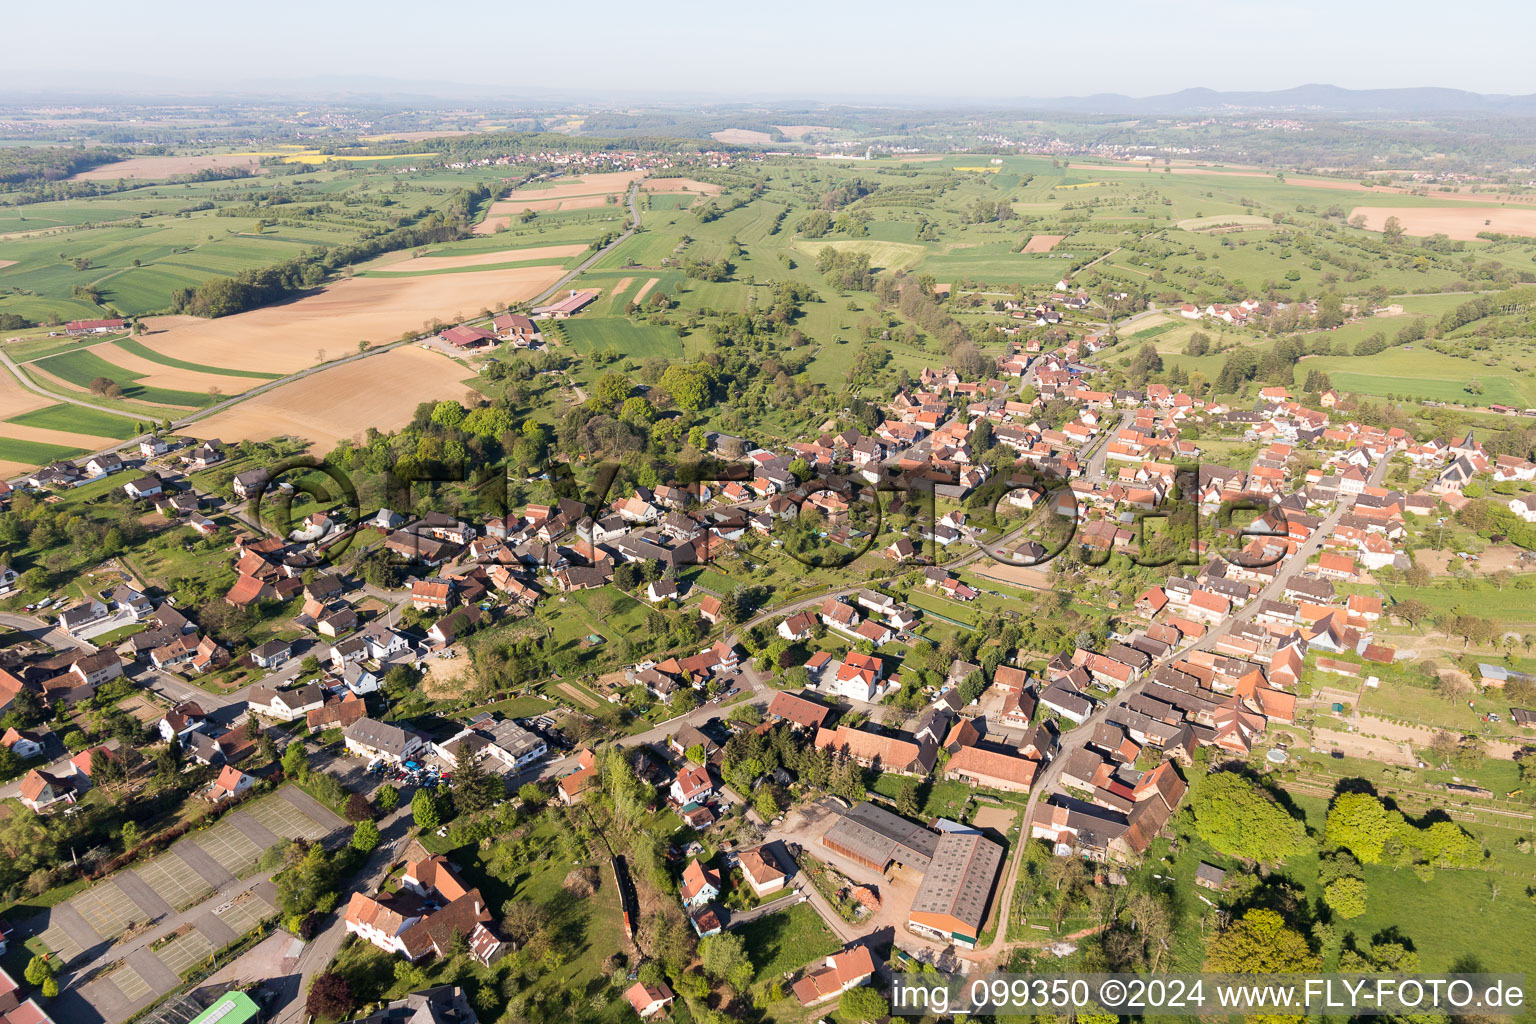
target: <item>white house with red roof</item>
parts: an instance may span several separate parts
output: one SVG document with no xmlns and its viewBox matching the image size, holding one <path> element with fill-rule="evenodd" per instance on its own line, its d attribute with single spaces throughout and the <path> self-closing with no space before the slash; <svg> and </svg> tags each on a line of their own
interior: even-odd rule
<svg viewBox="0 0 1536 1024">
<path fill-rule="evenodd" d="M 669 794 L 674 801 L 681 805 L 704 802 L 714 793 L 713 786 L 707 771 L 704 767 L 689 764 L 679 773 L 669 789 Z"/>
</svg>

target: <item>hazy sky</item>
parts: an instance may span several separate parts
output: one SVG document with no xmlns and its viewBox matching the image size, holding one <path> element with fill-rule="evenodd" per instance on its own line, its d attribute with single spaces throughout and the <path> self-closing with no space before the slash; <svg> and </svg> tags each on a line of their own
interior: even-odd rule
<svg viewBox="0 0 1536 1024">
<path fill-rule="evenodd" d="M 1145 96 L 1198 85 L 1221 89 L 1274 89 L 1315 82 L 1355 88 L 1435 85 L 1498 93 L 1536 93 L 1528 50 L 1536 15 L 1530 0 L 1495 0 L 1463 5 L 1404 0 L 1389 5 L 1355 0 L 1097 0 L 1087 3 L 778 0 L 771 3 L 595 0 L 533 4 L 516 0 L 369 0 L 258 0 L 254 3 L 154 0 L 146 4 L 84 0 L 63 4 L 11 0 L 0 17 L 8 40 L 0 60 L 0 81 L 7 89 L 88 86 L 234 88 L 248 81 L 363 75 L 415 81 L 474 83 L 514 98 L 525 88 L 628 94 L 676 91 L 728 100 L 755 97 L 1025 97 L 1119 92 Z M 98 65 L 60 55 L 100 54 Z"/>
</svg>

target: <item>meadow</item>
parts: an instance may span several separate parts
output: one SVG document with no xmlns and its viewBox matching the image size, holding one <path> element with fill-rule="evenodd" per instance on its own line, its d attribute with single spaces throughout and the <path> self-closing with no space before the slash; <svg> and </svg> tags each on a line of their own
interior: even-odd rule
<svg viewBox="0 0 1536 1024">
<path fill-rule="evenodd" d="M 1528 375 L 1517 375 L 1419 347 L 1392 347 L 1372 357 L 1309 357 L 1298 363 L 1298 382 L 1314 368 L 1328 373 L 1334 387 L 1343 391 L 1380 396 L 1391 394 L 1421 399 L 1482 405 L 1497 403 L 1523 407 L 1536 406 L 1536 380 Z M 1470 380 L 1477 380 L 1481 387 L 1481 393 L 1470 392 L 1465 388 Z"/>
<path fill-rule="evenodd" d="M 573 349 L 584 354 L 612 352 L 636 359 L 643 359 L 655 356 L 674 358 L 681 354 L 681 345 L 675 332 L 668 328 L 646 324 L 636 324 L 623 317 L 575 318 L 562 323 L 560 328 Z"/>
<path fill-rule="evenodd" d="M 81 349 L 72 352 L 47 357 L 30 364 L 64 381 L 86 390 L 96 378 L 105 378 L 118 384 L 123 398 L 152 404 L 190 408 L 196 408 L 215 403 L 214 395 L 144 386 L 137 383 L 144 375 L 130 371 L 108 361 L 90 350 Z"/>
<path fill-rule="evenodd" d="M 12 463 L 20 465 L 39 466 L 63 459 L 71 458 L 83 453 L 84 449 L 67 447 L 0 436 L 0 463 Z"/>
<path fill-rule="evenodd" d="M 124 417 L 74 405 L 61 403 L 9 418 L 5 422 L 24 426 L 97 435 L 108 438 L 124 439 L 134 435 L 134 422 Z"/>
</svg>

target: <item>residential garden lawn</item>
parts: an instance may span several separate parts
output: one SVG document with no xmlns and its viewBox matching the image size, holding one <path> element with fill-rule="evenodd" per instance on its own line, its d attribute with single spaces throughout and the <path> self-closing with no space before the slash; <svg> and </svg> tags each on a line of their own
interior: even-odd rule
<svg viewBox="0 0 1536 1024">
<path fill-rule="evenodd" d="M 691 577 L 690 582 L 704 589 L 721 595 L 728 594 L 733 590 L 735 585 L 731 579 L 712 569 L 700 569 Z"/>
<path fill-rule="evenodd" d="M 570 346 L 584 355 L 611 351 L 632 359 L 641 360 L 655 356 L 678 358 L 682 353 L 682 347 L 675 331 L 661 326 L 636 323 L 624 317 L 584 318 L 578 317 L 561 322 L 561 327 Z"/>
<path fill-rule="evenodd" d="M 838 951 L 842 945 L 809 903 L 799 903 L 785 910 L 769 914 L 735 930 L 742 938 L 755 969 L 753 984 L 771 980 Z"/>
<path fill-rule="evenodd" d="M 470 713 L 475 714 L 486 712 L 495 714 L 504 718 L 523 718 L 537 716 L 558 706 L 540 697 L 525 695 L 469 709 Z"/>
<path fill-rule="evenodd" d="M 954 820 L 962 820 L 965 807 L 975 790 L 964 782 L 908 779 L 891 773 L 883 773 L 877 777 L 872 787 L 873 791 L 894 800 L 902 790 L 909 786 L 916 786 L 922 817 L 927 818 L 945 817 Z"/>
<path fill-rule="evenodd" d="M 649 606 L 609 584 L 603 587 L 585 591 L 577 591 L 566 596 L 585 613 L 584 617 L 592 631 L 609 639 L 643 629 Z"/>
<path fill-rule="evenodd" d="M 135 423 L 125 417 L 66 403 L 60 403 L 10 418 L 6 422 L 33 427 L 93 435 L 121 440 L 133 436 Z"/>
<path fill-rule="evenodd" d="M 59 446 L 39 442 L 0 437 L 0 462 L 12 462 L 38 466 L 83 454 L 84 449 Z"/>
<path fill-rule="evenodd" d="M 210 374 L 237 377 L 271 379 L 279 379 L 284 375 L 276 373 L 265 373 L 254 371 L 238 371 L 191 362 L 166 355 L 144 345 L 135 339 L 124 337 L 115 342 L 117 346 L 141 358 L 167 366 Z"/>
<path fill-rule="evenodd" d="M 912 589 L 907 598 L 908 603 L 917 608 L 938 616 L 942 616 L 973 627 L 977 620 L 974 612 L 969 604 L 937 597 L 919 587 Z"/>
<path fill-rule="evenodd" d="M 177 527 L 159 535 L 129 555 L 139 574 L 153 578 L 170 591 L 195 581 L 225 590 L 234 584 L 236 576 L 226 552 L 217 547 L 207 551 L 194 544 L 192 551 L 187 551 L 182 544 L 201 539 L 188 527 Z"/>
</svg>

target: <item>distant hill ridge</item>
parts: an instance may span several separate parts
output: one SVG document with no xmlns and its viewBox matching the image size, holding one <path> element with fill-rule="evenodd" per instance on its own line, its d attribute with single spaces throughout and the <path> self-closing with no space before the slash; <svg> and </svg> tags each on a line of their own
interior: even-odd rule
<svg viewBox="0 0 1536 1024">
<path fill-rule="evenodd" d="M 1162 95 L 1138 98 L 1119 94 L 1098 94 L 1082 97 L 1022 98 L 1011 103 L 1036 109 L 1090 113 L 1154 115 L 1249 112 L 1370 115 L 1415 114 L 1498 114 L 1516 116 L 1536 115 L 1536 94 L 1517 96 L 1482 94 L 1456 89 L 1431 87 L 1354 90 L 1326 84 L 1310 84 L 1279 91 L 1220 91 L 1207 88 L 1192 88 Z"/>
</svg>

